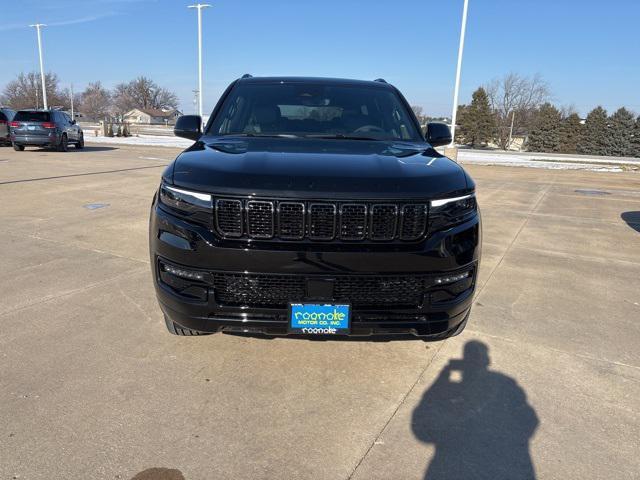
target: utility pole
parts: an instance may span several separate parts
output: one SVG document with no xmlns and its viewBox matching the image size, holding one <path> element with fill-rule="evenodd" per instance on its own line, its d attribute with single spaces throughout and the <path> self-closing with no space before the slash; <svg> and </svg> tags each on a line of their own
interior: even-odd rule
<svg viewBox="0 0 640 480">
<path fill-rule="evenodd" d="M 44 24 L 33 24 L 29 27 L 35 27 L 37 31 L 37 35 L 39 56 L 39 61 L 40 67 L 43 96 L 44 110 L 48 109 L 45 78 L 43 63 L 42 45 L 41 36 L 41 28 L 47 26 Z"/>
<path fill-rule="evenodd" d="M 197 114 L 199 102 L 199 94 L 198 90 L 193 90 L 194 98 L 193 97 L 194 110 Z"/>
<path fill-rule="evenodd" d="M 507 150 L 509 149 L 511 144 L 512 140 L 513 131 L 515 114 L 515 109 L 512 113 L 512 117 L 511 122 L 509 137 L 507 148 Z"/>
<path fill-rule="evenodd" d="M 188 8 L 196 8 L 198 15 L 198 93 L 199 91 L 198 100 L 198 108 L 199 114 L 202 119 L 203 115 L 203 89 L 202 82 L 203 84 L 202 63 L 202 9 L 209 7 L 212 5 L 198 3 L 198 4 L 188 6 Z"/>
<path fill-rule="evenodd" d="M 458 55 L 454 93 L 451 130 L 452 136 L 452 146 L 455 142 L 455 134 L 457 114 L 458 106 L 459 88 L 461 72 L 462 61 L 464 46 L 466 27 L 468 7 L 468 0 L 464 0 L 464 4 L 463 11 L 461 29 Z"/>
<path fill-rule="evenodd" d="M 72 82 L 70 86 L 71 98 L 71 116 L 72 120 L 75 120 L 74 111 L 74 98 L 73 85 Z"/>
</svg>

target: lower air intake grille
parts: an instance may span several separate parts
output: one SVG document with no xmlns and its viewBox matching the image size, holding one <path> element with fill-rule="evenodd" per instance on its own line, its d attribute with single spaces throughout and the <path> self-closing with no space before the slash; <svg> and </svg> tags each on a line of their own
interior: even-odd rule
<svg viewBox="0 0 640 480">
<path fill-rule="evenodd" d="M 288 303 L 303 300 L 306 294 L 306 277 L 264 274 L 236 274 L 216 273 L 214 277 L 214 289 L 217 302 L 227 306 L 236 306 L 286 308 Z M 345 300 L 359 308 L 393 307 L 417 308 L 423 301 L 424 293 L 428 285 L 427 276 L 361 276 L 336 276 L 334 286 L 334 297 L 338 300 Z"/>
</svg>

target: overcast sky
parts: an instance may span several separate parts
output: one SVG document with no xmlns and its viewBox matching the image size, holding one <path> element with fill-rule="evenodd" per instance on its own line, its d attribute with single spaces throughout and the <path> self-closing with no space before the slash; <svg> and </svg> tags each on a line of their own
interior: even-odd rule
<svg viewBox="0 0 640 480">
<path fill-rule="evenodd" d="M 427 115 L 450 115 L 452 93 L 463 0 L 214 0 L 213 7 L 204 11 L 205 110 L 211 110 L 225 87 L 241 74 L 320 76 L 372 79 L 382 77 L 399 87 L 411 103 L 423 106 Z M 556 104 L 575 106 L 582 115 L 600 103 L 610 111 L 624 105 L 640 114 L 640 56 L 638 30 L 640 23 L 640 0 L 470 0 L 468 27 L 461 86 L 461 103 L 468 102 L 475 87 L 511 71 L 526 75 L 539 73 L 550 83 Z M 0 56 L 0 89 L 20 72 L 38 69 L 36 33 L 26 25 L 38 22 L 49 24 L 43 31 L 45 70 L 56 72 L 65 86 L 72 82 L 79 91 L 89 82 L 99 80 L 108 87 L 144 74 L 177 93 L 187 114 L 193 110 L 193 92 L 197 85 L 196 12 L 185 7 L 190 2 L 177 0 L 0 0 L 0 37 L 3 45 Z"/>
</svg>

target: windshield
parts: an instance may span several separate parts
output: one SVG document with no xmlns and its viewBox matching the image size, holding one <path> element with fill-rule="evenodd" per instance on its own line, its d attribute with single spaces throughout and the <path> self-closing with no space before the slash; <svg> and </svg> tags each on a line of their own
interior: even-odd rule
<svg viewBox="0 0 640 480">
<path fill-rule="evenodd" d="M 50 122 L 50 112 L 34 111 L 20 111 L 15 114 L 14 121 L 33 122 Z"/>
<path fill-rule="evenodd" d="M 378 140 L 404 140 L 417 141 L 421 140 L 403 102 L 392 89 L 343 85 L 337 86 L 303 83 L 279 84 L 260 84 L 239 84 L 230 93 L 207 133 L 214 135 L 229 135 L 272 136 L 276 135 L 327 138 L 358 138 Z"/>
</svg>

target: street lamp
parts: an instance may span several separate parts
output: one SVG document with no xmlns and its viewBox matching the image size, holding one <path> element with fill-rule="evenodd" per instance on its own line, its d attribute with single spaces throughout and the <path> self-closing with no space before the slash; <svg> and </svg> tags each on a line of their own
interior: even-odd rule
<svg viewBox="0 0 640 480">
<path fill-rule="evenodd" d="M 464 0 L 464 4 L 463 11 L 461 29 L 458 55 L 454 93 L 451 130 L 452 136 L 452 141 L 451 145 L 455 145 L 455 136 L 456 122 L 458 106 L 459 88 L 463 53 L 468 9 L 468 0 Z"/>
<path fill-rule="evenodd" d="M 41 77 L 43 96 L 44 110 L 48 109 L 46 89 L 45 78 L 43 63 L 42 47 L 41 36 L 41 28 L 47 26 L 44 24 L 34 24 L 29 27 L 35 27 L 37 31 L 38 46 L 39 54 L 39 58 Z"/>
<path fill-rule="evenodd" d="M 188 8 L 196 8 L 198 13 L 198 77 L 199 85 L 198 89 L 199 93 L 198 98 L 198 106 L 199 114 L 202 119 L 203 115 L 203 98 L 202 75 L 202 9 L 209 7 L 212 5 L 198 3 L 198 4 L 188 6 Z"/>
</svg>

